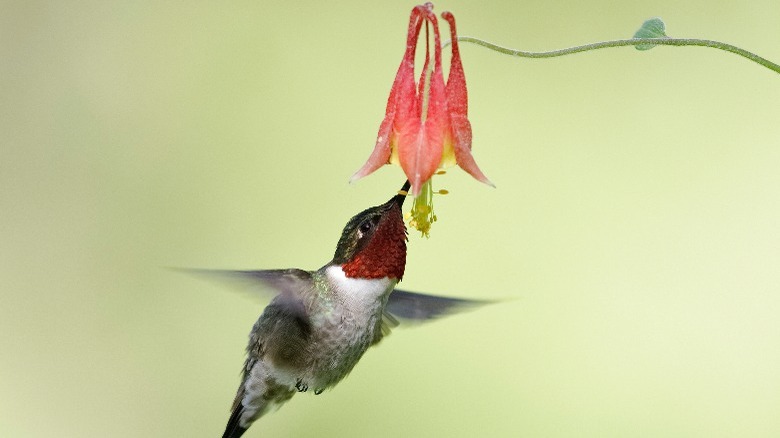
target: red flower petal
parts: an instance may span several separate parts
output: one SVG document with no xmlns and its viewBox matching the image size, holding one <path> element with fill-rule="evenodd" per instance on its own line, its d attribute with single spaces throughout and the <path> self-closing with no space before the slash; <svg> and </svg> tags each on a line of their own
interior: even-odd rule
<svg viewBox="0 0 780 438">
<path fill-rule="evenodd" d="M 460 167 L 479 181 L 491 186 L 496 187 L 481 171 L 475 161 L 471 153 L 472 132 L 470 123 L 464 115 L 450 114 L 450 123 L 453 147 L 457 163 Z"/>
<path fill-rule="evenodd" d="M 411 12 L 408 30 L 406 50 L 395 79 L 388 98 L 385 117 L 380 125 L 374 149 L 366 163 L 349 179 L 351 183 L 375 171 L 383 165 L 388 163 L 391 153 L 391 147 L 395 136 L 394 127 L 397 116 L 406 117 L 409 112 L 414 110 L 410 106 L 414 101 L 415 92 L 414 71 L 414 61 L 417 41 L 423 20 L 423 15 L 426 10 L 425 6 L 417 6 Z"/>
<path fill-rule="evenodd" d="M 478 167 L 471 153 L 472 141 L 472 132 L 470 123 L 467 118 L 468 108 L 468 101 L 465 77 L 460 56 L 454 16 L 446 10 L 441 16 L 449 23 L 452 43 L 452 54 L 450 70 L 446 88 L 449 122 L 451 129 L 451 136 L 457 164 L 476 179 L 486 184 L 494 186 Z"/>
<path fill-rule="evenodd" d="M 430 76 L 428 88 L 427 103 L 425 100 L 424 85 L 427 68 L 424 68 L 421 77 L 417 102 L 418 111 L 422 111 L 426 103 L 424 121 L 421 113 L 403 119 L 399 118 L 396 124 L 399 133 L 397 146 L 400 164 L 412 186 L 412 192 L 416 197 L 420 192 L 422 185 L 430 179 L 438 168 L 441 161 L 445 137 L 448 131 L 447 102 L 441 63 L 441 44 L 437 19 L 430 8 L 426 9 L 426 18 L 432 25 L 434 29 L 434 66 Z M 429 57 L 426 51 L 426 67 L 429 65 Z"/>
</svg>

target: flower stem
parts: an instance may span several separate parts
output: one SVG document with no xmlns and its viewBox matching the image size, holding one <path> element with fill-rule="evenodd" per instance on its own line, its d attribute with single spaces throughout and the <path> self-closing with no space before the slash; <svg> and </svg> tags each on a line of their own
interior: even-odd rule
<svg viewBox="0 0 780 438">
<path fill-rule="evenodd" d="M 549 58 L 573 54 L 587 51 L 613 47 L 649 45 L 692 46 L 710 47 L 730 52 L 748 59 L 780 74 L 780 65 L 777 64 L 751 52 L 729 44 L 712 40 L 680 38 L 636 38 L 604 41 L 557 50 L 540 52 L 532 52 L 506 48 L 474 37 L 460 36 L 457 41 L 475 44 L 510 56 L 528 58 Z M 444 47 L 452 43 L 447 41 Z"/>
</svg>

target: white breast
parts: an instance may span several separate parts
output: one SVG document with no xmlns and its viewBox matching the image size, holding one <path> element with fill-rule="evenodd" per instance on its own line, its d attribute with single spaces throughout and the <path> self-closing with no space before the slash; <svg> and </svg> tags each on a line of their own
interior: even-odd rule
<svg viewBox="0 0 780 438">
<path fill-rule="evenodd" d="M 397 281 L 386 277 L 378 279 L 369 279 L 351 278 L 347 277 L 340 266 L 331 266 L 326 269 L 326 276 L 340 298 L 342 298 L 344 306 L 350 310 L 355 314 L 373 314 L 378 307 L 382 306 L 386 298 L 396 285 Z"/>
</svg>

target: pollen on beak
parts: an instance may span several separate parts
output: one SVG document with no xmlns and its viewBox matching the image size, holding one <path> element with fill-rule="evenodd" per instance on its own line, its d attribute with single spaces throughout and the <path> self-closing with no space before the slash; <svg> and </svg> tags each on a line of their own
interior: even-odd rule
<svg viewBox="0 0 780 438">
<path fill-rule="evenodd" d="M 397 204 L 401 209 L 403 206 L 403 204 L 408 194 L 409 190 L 411 186 L 410 182 L 407 180 L 399 191 L 387 204 Z"/>
</svg>

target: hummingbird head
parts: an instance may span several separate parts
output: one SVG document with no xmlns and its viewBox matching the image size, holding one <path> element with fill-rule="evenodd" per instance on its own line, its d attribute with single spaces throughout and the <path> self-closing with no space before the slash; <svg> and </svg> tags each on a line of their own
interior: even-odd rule
<svg viewBox="0 0 780 438">
<path fill-rule="evenodd" d="M 389 277 L 400 281 L 403 277 L 406 259 L 406 244 L 407 236 L 402 211 L 402 206 L 406 196 L 405 192 L 409 190 L 410 186 L 408 180 L 402 188 L 401 192 L 384 204 L 367 209 L 359 213 L 350 219 L 346 225 L 339 240 L 334 256 L 333 264 L 341 265 L 346 277 L 371 279 Z"/>
</svg>

